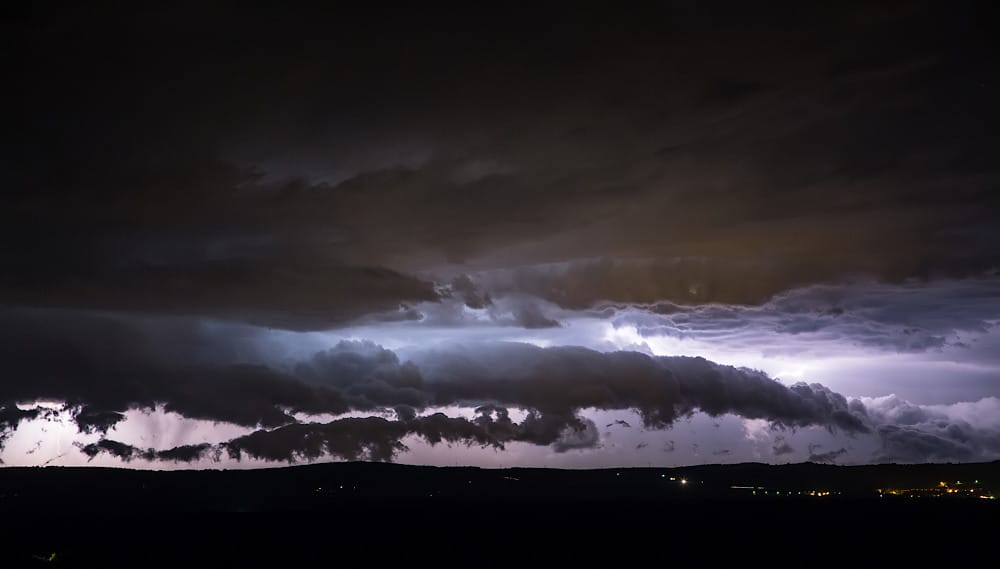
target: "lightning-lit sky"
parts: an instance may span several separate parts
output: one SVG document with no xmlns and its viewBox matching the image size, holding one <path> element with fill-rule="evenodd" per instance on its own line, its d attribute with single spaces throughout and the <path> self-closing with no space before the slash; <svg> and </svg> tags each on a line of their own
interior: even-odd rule
<svg viewBox="0 0 1000 569">
<path fill-rule="evenodd" d="M 4 15 L 3 30 L 16 61 L 8 88 L 17 99 L 0 169 L 0 459 L 7 465 L 108 465 L 138 468 L 243 468 L 327 460 L 389 460 L 414 464 L 579 467 L 747 462 L 859 463 L 994 460 L 1000 458 L 1000 82 L 997 44 L 987 31 L 993 5 L 963 1 L 944 3 L 675 2 L 594 6 L 521 4 L 348 8 L 206 2 L 146 8 L 31 3 Z"/>
</svg>

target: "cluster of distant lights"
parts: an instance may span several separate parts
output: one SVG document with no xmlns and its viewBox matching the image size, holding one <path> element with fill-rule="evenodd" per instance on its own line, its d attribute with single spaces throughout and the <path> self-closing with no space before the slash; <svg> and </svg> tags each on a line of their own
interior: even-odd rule
<svg viewBox="0 0 1000 569">
<path fill-rule="evenodd" d="M 835 492 L 827 490 L 802 490 L 796 491 L 784 490 L 773 490 L 774 495 L 779 496 L 783 495 L 788 496 L 799 496 L 822 497 L 833 495 L 840 495 L 842 492 Z M 738 490 L 750 490 L 752 495 L 758 495 L 758 490 L 764 495 L 771 495 L 771 490 L 765 487 L 755 486 L 730 486 L 731 489 Z"/>
<path fill-rule="evenodd" d="M 896 488 L 878 489 L 879 497 L 892 496 L 901 496 L 913 498 L 965 497 L 972 497 L 989 500 L 995 500 L 996 496 L 991 491 L 986 491 L 979 486 L 979 480 L 975 480 L 972 487 L 957 488 L 960 486 L 967 486 L 961 481 L 956 481 L 953 486 L 944 481 L 940 481 L 937 486 L 929 488 L 914 488 L 900 489 Z"/>
<path fill-rule="evenodd" d="M 684 485 L 688 484 L 688 480 L 685 478 L 681 478 L 678 481 L 677 477 L 672 476 L 668 478 L 670 479 L 668 480 L 678 482 L 682 485 Z M 661 478 L 666 478 L 666 474 L 661 474 Z"/>
<path fill-rule="evenodd" d="M 914 488 L 902 489 L 894 488 L 876 489 L 880 497 L 891 496 L 901 496 L 913 498 L 940 497 L 944 496 L 969 497 L 992 500 L 997 498 L 993 493 L 982 488 L 979 480 L 975 480 L 971 486 L 965 484 L 959 480 L 952 485 L 944 481 L 939 482 L 937 486 L 926 488 Z M 843 494 L 839 491 L 811 489 L 807 490 L 776 490 L 762 486 L 746 486 L 734 485 L 729 488 L 735 490 L 750 491 L 751 495 L 780 496 L 802 496 L 819 498 Z M 358 491 L 358 485 L 351 485 L 348 489 L 342 484 L 333 489 L 320 487 L 315 488 L 315 493 L 332 493 L 341 490 Z M 685 487 L 690 481 L 685 477 L 669 476 L 661 473 L 660 477 Z M 503 479 L 514 481 L 521 481 L 516 477 L 503 475 Z M 441 495 L 441 491 L 432 491 L 429 496 Z M 621 477 L 621 472 L 615 472 L 616 477 Z M 472 484 L 473 480 L 467 480 L 468 484 Z M 967 486 L 962 489 L 957 486 Z"/>
<path fill-rule="evenodd" d="M 902 489 L 894 488 L 876 489 L 880 497 L 891 496 L 901 496 L 913 498 L 941 497 L 945 496 L 966 497 L 993 500 L 997 497 L 991 491 L 985 491 L 980 485 L 979 480 L 975 480 L 973 485 L 969 486 L 958 480 L 952 485 L 944 481 L 939 482 L 937 486 L 926 488 L 914 488 Z M 745 491 L 749 490 L 752 496 L 762 495 L 769 496 L 802 496 L 819 498 L 843 494 L 839 491 L 811 489 L 807 490 L 776 490 L 762 486 L 750 486 L 732 485 L 729 489 Z M 314 492 L 322 494 L 336 493 L 340 491 L 358 491 L 358 485 L 353 485 L 335 484 L 334 488 L 315 487 Z M 669 476 L 661 473 L 660 477 L 685 487 L 690 481 L 685 477 Z M 520 477 L 502 476 L 504 480 L 520 481 Z M 440 490 L 434 490 L 427 495 L 431 497 L 442 494 Z M 620 477 L 622 472 L 615 472 L 616 477 Z M 467 484 L 472 484 L 473 480 L 468 480 Z M 967 486 L 961 489 L 956 486 Z"/>
</svg>

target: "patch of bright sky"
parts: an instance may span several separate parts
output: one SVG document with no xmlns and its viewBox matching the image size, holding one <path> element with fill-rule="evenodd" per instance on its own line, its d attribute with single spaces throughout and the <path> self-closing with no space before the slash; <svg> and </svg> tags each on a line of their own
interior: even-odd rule
<svg viewBox="0 0 1000 569">
<path fill-rule="evenodd" d="M 18 466 L 81 464 L 86 464 L 86 457 L 74 446 L 75 442 L 87 443 L 94 442 L 100 438 L 98 434 L 90 435 L 81 434 L 70 413 L 59 411 L 63 406 L 61 402 L 46 402 L 18 403 L 18 407 L 24 410 L 38 407 L 53 410 L 52 414 L 44 414 L 34 419 L 20 422 L 17 428 L 5 442 L 0 457 L 5 465 Z M 78 455 L 84 458 L 83 463 L 73 462 Z"/>
</svg>

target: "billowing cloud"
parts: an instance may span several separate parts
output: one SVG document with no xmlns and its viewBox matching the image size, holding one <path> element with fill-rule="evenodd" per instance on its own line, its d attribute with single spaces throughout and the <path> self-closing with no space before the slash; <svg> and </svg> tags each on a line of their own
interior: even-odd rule
<svg viewBox="0 0 1000 569">
<path fill-rule="evenodd" d="M 78 426 L 81 433 L 91 433 L 95 432 L 106 433 L 112 427 L 125 419 L 125 414 L 120 412 L 99 410 L 85 405 L 82 409 L 76 410 L 73 414 L 75 421 Z"/>
<path fill-rule="evenodd" d="M 949 405 L 916 405 L 894 396 L 864 400 L 872 415 L 880 424 L 877 431 L 883 446 L 877 458 L 883 461 L 896 461 L 911 462 L 928 460 L 943 461 L 965 461 L 1000 456 L 1000 399 L 993 397 L 974 402 Z"/>
<path fill-rule="evenodd" d="M 1000 320 L 1000 278 L 986 277 L 977 279 L 912 282 L 896 285 L 872 282 L 862 282 L 809 286 L 783 293 L 760 305 L 733 305 L 717 304 L 698 306 L 661 302 L 635 309 L 620 306 L 611 317 L 615 327 L 634 327 L 639 336 L 649 338 L 662 337 L 715 343 L 729 347 L 755 347 L 768 353 L 782 351 L 823 355 L 823 351 L 851 345 L 892 352 L 925 352 L 951 345 L 960 347 L 993 329 Z"/>
</svg>

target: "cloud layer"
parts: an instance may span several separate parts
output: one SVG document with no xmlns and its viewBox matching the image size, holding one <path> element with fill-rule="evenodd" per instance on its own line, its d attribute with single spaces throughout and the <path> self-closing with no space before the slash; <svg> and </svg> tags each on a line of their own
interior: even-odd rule
<svg viewBox="0 0 1000 569">
<path fill-rule="evenodd" d="M 780 5 L 703 11 L 675 6 L 646 7 L 627 14 L 533 8 L 534 29 L 515 11 L 446 24 L 459 13 L 426 9 L 373 14 L 360 7 L 347 13 L 243 11 L 239 27 L 212 10 L 196 23 L 181 12 L 100 15 L 32 12 L 11 39 L 26 62 L 18 67 L 25 122 L 4 161 L 4 194 L 0 198 L 0 239 L 20 245 L 5 251 L 0 300 L 6 304 L 216 317 L 299 330 L 334 327 L 367 314 L 436 298 L 432 283 L 464 285 L 457 273 L 501 270 L 491 285 L 579 309 L 598 301 L 759 303 L 789 288 L 863 273 L 886 279 L 976 274 L 997 265 L 996 180 L 997 111 L 978 5 L 941 13 L 913 7 L 802 7 Z M 525 304 L 516 319 L 531 329 L 554 324 Z M 377 33 L 344 22 L 379 21 Z M 465 296 L 470 307 L 487 306 L 489 297 Z M 107 54 L 127 54 L 148 64 L 134 65 Z"/>
<path fill-rule="evenodd" d="M 965 348 L 1000 323 L 1000 279 L 991 276 L 974 279 L 911 282 L 894 285 L 869 281 L 831 285 L 815 285 L 784 292 L 759 305 L 712 304 L 696 306 L 663 302 L 633 307 L 611 307 L 607 309 L 615 327 L 634 327 L 639 336 L 647 338 L 663 337 L 708 342 L 729 347 L 753 347 L 771 353 L 782 351 L 822 355 L 824 351 L 850 345 L 886 352 L 927 352 L 948 346 Z"/>
<path fill-rule="evenodd" d="M 222 454 L 268 460 L 310 460 L 326 456 L 388 460 L 406 448 L 404 438 L 414 436 L 433 444 L 444 442 L 500 448 L 513 442 L 549 446 L 557 452 L 596 447 L 601 437 L 592 420 L 581 414 L 584 410 L 636 412 L 646 429 L 661 430 L 696 412 L 764 420 L 779 430 L 819 426 L 847 436 L 878 436 L 883 442 L 882 459 L 969 459 L 1000 453 L 1000 432 L 992 419 L 996 400 L 984 400 L 966 410 L 943 411 L 898 400 L 851 400 L 817 383 L 783 384 L 758 371 L 716 364 L 702 358 L 653 356 L 636 352 L 600 352 L 573 346 L 544 348 L 522 343 L 448 344 L 410 352 L 405 362 L 394 352 L 367 341 L 342 342 L 290 363 L 238 363 L 217 355 L 214 361 L 182 347 L 204 349 L 218 343 L 222 355 L 231 339 L 182 325 L 149 327 L 148 323 L 107 316 L 33 314 L 6 312 L 3 329 L 18 329 L 18 335 L 2 338 L 2 358 L 10 375 L 2 389 L 4 433 L 12 432 L 21 421 L 33 419 L 40 411 L 19 409 L 13 403 L 40 400 L 64 401 L 81 434 L 100 434 L 103 438 L 80 448 L 89 457 L 103 452 L 125 459 L 188 461 Z M 125 410 L 160 407 L 185 417 L 238 424 L 259 430 L 219 445 L 190 445 L 173 449 L 138 449 L 102 436 L 124 419 Z M 295 416 L 350 413 L 395 413 L 396 419 L 360 416 L 335 419 L 327 423 L 303 422 Z M 431 410 L 444 407 L 477 409 L 474 417 L 450 416 Z M 521 421 L 512 420 L 509 408 L 527 412 Z M 835 460 L 839 454 L 816 454 L 815 460 Z M 978 412 L 978 423 L 963 417 Z"/>
</svg>

